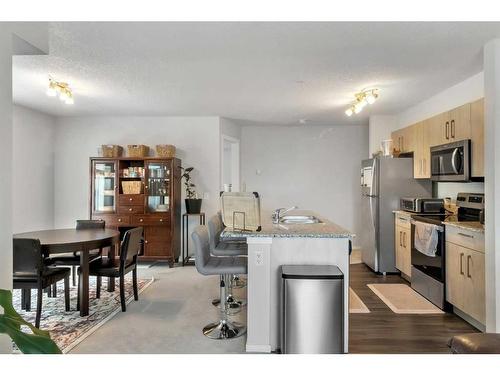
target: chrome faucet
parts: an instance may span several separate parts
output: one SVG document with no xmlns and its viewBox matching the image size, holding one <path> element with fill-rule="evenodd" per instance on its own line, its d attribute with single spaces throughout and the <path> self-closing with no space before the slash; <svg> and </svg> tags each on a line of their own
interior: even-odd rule
<svg viewBox="0 0 500 375">
<path fill-rule="evenodd" d="M 298 208 L 297 206 L 293 206 L 289 208 L 279 208 L 274 211 L 272 215 L 273 222 L 274 224 L 278 224 L 279 223 L 282 216 L 285 213 Z"/>
</svg>

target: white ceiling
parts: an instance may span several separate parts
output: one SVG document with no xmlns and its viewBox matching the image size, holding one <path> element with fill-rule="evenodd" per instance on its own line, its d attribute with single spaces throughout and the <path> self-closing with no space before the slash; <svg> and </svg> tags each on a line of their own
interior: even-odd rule
<svg viewBox="0 0 500 375">
<path fill-rule="evenodd" d="M 335 124 L 365 122 L 370 113 L 396 113 L 482 70 L 482 47 L 486 41 L 500 35 L 500 23 L 217 23 L 84 23 L 52 23 L 50 27 L 50 54 L 46 56 L 18 56 L 14 57 L 13 80 L 13 102 L 58 116 L 97 115 L 213 115 L 262 122 L 293 124 L 304 118 L 311 123 Z M 376 86 L 382 91 L 379 101 L 359 115 L 347 119 L 343 112 L 357 90 Z M 45 94 L 49 73 L 56 79 L 69 82 L 74 90 L 75 104 L 70 107 Z"/>
</svg>

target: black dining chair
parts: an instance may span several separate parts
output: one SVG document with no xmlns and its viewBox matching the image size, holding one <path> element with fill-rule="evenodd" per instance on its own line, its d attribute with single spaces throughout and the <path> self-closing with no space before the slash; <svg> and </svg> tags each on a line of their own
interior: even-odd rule
<svg viewBox="0 0 500 375">
<path fill-rule="evenodd" d="M 120 299 L 122 311 L 126 312 L 125 289 L 124 278 L 127 273 L 132 272 L 133 280 L 133 288 L 134 300 L 138 301 L 137 268 L 138 255 L 140 251 L 143 237 L 143 227 L 136 227 L 125 232 L 123 240 L 121 243 L 119 263 L 111 263 L 110 259 L 102 257 L 90 263 L 89 270 L 89 276 L 97 276 L 96 298 L 100 298 L 100 292 L 102 281 L 102 277 L 114 277 L 120 279 Z M 81 272 L 79 267 L 79 275 L 81 278 Z"/>
<path fill-rule="evenodd" d="M 75 286 L 76 284 L 76 267 L 80 265 L 80 257 L 79 253 L 75 252 L 68 254 L 63 254 L 49 257 L 47 261 L 50 265 L 63 266 L 72 266 L 72 285 Z M 99 229 L 105 229 L 105 220 L 76 220 L 76 230 Z M 93 261 L 101 257 L 102 253 L 102 249 L 97 249 L 89 252 L 89 262 Z M 54 297 L 56 296 L 54 292 L 51 293 Z"/>
<path fill-rule="evenodd" d="M 71 270 L 68 268 L 47 266 L 45 262 L 45 254 L 43 254 L 41 245 L 39 239 L 13 239 L 13 289 L 22 289 L 21 301 L 22 307 L 27 311 L 31 311 L 31 289 L 37 289 L 37 306 L 35 322 L 35 326 L 39 329 L 42 306 L 43 289 L 55 284 L 60 280 L 64 280 L 65 308 L 66 312 L 70 310 L 69 279 Z"/>
</svg>

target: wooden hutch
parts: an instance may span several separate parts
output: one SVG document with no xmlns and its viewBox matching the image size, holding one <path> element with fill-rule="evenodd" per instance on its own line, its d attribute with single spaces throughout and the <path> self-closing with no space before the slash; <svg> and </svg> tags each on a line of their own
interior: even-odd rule
<svg viewBox="0 0 500 375">
<path fill-rule="evenodd" d="M 178 158 L 130 157 L 109 158 L 97 157 L 91 157 L 90 162 L 90 219 L 104 219 L 107 227 L 119 230 L 123 233 L 130 228 L 140 226 L 144 227 L 144 244 L 140 256 L 140 260 L 167 260 L 172 267 L 174 262 L 178 260 L 180 253 L 180 239 L 181 187 L 180 183 L 181 175 L 181 162 Z"/>
</svg>

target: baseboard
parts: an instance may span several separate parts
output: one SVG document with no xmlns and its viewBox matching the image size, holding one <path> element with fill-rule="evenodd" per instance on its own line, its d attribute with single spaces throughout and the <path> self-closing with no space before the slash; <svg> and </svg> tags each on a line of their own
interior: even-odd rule
<svg viewBox="0 0 500 375">
<path fill-rule="evenodd" d="M 259 353 L 270 353 L 271 351 L 271 345 L 258 345 L 246 344 L 246 352 Z"/>
<path fill-rule="evenodd" d="M 453 312 L 458 316 L 482 332 L 486 332 L 486 326 L 459 309 L 455 307 L 453 307 Z"/>
</svg>

